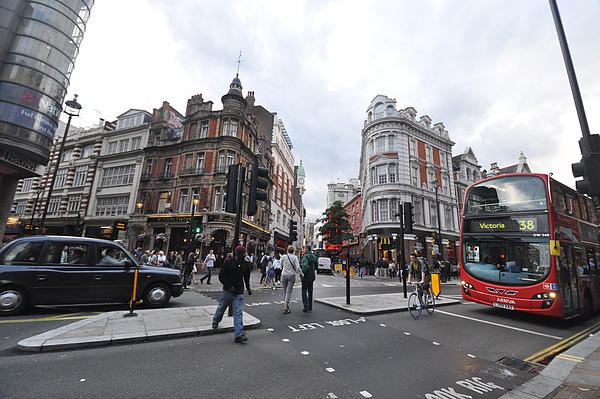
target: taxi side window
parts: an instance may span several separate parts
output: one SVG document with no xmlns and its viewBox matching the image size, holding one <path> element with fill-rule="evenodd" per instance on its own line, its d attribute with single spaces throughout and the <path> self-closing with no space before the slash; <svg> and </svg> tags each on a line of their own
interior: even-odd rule
<svg viewBox="0 0 600 399">
<path fill-rule="evenodd" d="M 4 256 L 4 262 L 10 264 L 35 264 L 39 256 L 43 246 L 45 242 L 23 242 L 13 246 Z"/>
<path fill-rule="evenodd" d="M 118 247 L 110 245 L 98 245 L 97 248 L 97 264 L 107 266 L 117 266 L 124 265 L 129 259 L 122 249 Z"/>
<path fill-rule="evenodd" d="M 88 248 L 88 244 L 61 242 L 51 243 L 47 256 L 47 263 L 53 263 L 66 265 L 67 264 L 81 265 L 86 263 Z"/>
</svg>

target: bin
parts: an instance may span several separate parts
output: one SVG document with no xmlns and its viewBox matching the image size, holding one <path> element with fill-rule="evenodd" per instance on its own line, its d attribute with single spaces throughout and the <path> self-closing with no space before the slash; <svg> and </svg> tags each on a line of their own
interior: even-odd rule
<svg viewBox="0 0 600 399">
<path fill-rule="evenodd" d="M 438 272 L 432 272 L 431 275 L 431 288 L 433 293 L 436 297 L 440 295 L 441 293 L 440 273 Z"/>
</svg>

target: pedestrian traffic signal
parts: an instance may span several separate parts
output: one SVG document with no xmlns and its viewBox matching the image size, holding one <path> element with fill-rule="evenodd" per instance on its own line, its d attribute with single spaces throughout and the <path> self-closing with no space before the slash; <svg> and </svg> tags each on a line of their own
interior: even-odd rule
<svg viewBox="0 0 600 399">
<path fill-rule="evenodd" d="M 234 165 L 229 165 L 227 174 L 227 178 L 226 191 L 225 196 L 226 212 L 231 213 L 237 213 L 237 195 L 239 175 L 239 163 Z"/>
<path fill-rule="evenodd" d="M 596 134 L 590 136 L 590 145 L 582 138 L 579 142 L 580 147 L 583 157 L 580 162 L 572 164 L 573 177 L 582 177 L 582 179 L 576 181 L 576 189 L 581 194 L 586 194 L 595 197 L 600 197 L 600 136 Z"/>
<path fill-rule="evenodd" d="M 293 242 L 297 240 L 298 238 L 297 226 L 297 222 L 293 220 L 290 220 L 289 232 L 289 236 L 290 242 Z"/>
<path fill-rule="evenodd" d="M 193 233 L 196 234 L 202 233 L 203 229 L 203 225 L 202 224 L 203 220 L 203 216 L 201 215 L 197 216 L 194 216 L 194 220 L 192 221 L 192 225 Z"/>
<path fill-rule="evenodd" d="M 256 163 L 252 167 L 252 171 L 250 185 L 249 199 L 247 211 L 248 216 L 252 216 L 256 214 L 258 209 L 257 201 L 266 201 L 268 198 L 267 188 L 269 184 L 269 168 L 261 167 Z"/>
<path fill-rule="evenodd" d="M 185 228 L 184 233 L 186 237 L 189 237 L 190 229 L 190 221 L 187 221 L 186 224 Z"/>
<path fill-rule="evenodd" d="M 404 222 L 404 233 L 407 234 L 412 234 L 413 232 L 413 221 L 412 204 L 409 202 L 404 202 L 403 204 Z"/>
</svg>

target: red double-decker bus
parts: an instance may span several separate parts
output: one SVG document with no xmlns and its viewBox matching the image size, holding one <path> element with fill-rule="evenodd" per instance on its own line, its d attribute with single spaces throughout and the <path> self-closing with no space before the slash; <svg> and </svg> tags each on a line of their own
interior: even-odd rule
<svg viewBox="0 0 600 399">
<path fill-rule="evenodd" d="M 563 318 L 568 318 L 589 313 L 600 307 L 599 229 L 596 209 L 591 199 L 543 174 L 509 174 L 491 177 L 467 187 L 462 213 L 460 257 L 462 296 L 466 300 L 510 310 L 515 310 Z"/>
</svg>

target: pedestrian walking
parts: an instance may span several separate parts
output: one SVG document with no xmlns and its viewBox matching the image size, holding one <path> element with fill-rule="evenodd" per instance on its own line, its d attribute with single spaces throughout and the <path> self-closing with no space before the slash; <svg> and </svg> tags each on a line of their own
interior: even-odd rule
<svg viewBox="0 0 600 399">
<path fill-rule="evenodd" d="M 226 259 L 221 268 L 219 275 L 219 279 L 223 286 L 222 293 L 215 313 L 213 317 L 212 328 L 216 330 L 224 315 L 225 309 L 230 306 L 233 308 L 234 327 L 234 342 L 239 343 L 244 343 L 248 340 L 245 335 L 243 323 L 244 287 L 245 285 L 248 295 L 252 294 L 250 287 L 250 264 L 245 260 L 246 250 L 244 246 L 237 246 L 234 251 L 234 257 Z"/>
<path fill-rule="evenodd" d="M 267 273 L 267 269 L 269 261 L 269 256 L 265 254 L 264 253 L 259 263 L 260 265 L 261 276 L 259 284 L 266 284 Z"/>
<path fill-rule="evenodd" d="M 392 259 L 388 264 L 389 272 L 389 277 L 392 279 L 396 277 L 396 266 Z"/>
<path fill-rule="evenodd" d="M 301 270 L 303 275 L 301 279 L 302 289 L 302 293 L 303 311 L 305 312 L 312 311 L 313 295 L 313 286 L 316 275 L 316 270 L 318 266 L 318 258 L 314 254 L 310 245 L 306 245 L 305 250 L 305 254 L 302 260 Z"/>
<path fill-rule="evenodd" d="M 298 274 L 302 279 L 303 275 L 300 267 L 298 259 L 294 253 L 294 247 L 290 244 L 287 249 L 287 254 L 282 256 L 280 261 L 282 268 L 281 281 L 283 286 L 284 296 L 284 314 L 290 313 L 289 304 L 291 300 L 292 291 Z"/>
<path fill-rule="evenodd" d="M 281 285 L 282 268 L 281 261 L 281 256 L 278 255 L 276 259 L 275 261 L 274 259 L 273 265 L 275 276 L 275 284 L 280 285 Z"/>
<path fill-rule="evenodd" d="M 190 252 L 186 260 L 185 265 L 182 282 L 184 290 L 185 288 L 186 290 L 189 284 L 190 286 L 191 275 L 194 265 L 196 258 L 194 253 Z"/>
<path fill-rule="evenodd" d="M 214 251 L 211 249 L 205 258 L 204 262 L 205 262 L 207 270 L 207 274 L 203 276 L 200 280 L 202 284 L 206 278 L 207 284 L 211 284 L 211 278 L 216 259 L 216 256 L 214 255 Z"/>
</svg>

